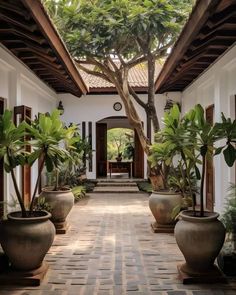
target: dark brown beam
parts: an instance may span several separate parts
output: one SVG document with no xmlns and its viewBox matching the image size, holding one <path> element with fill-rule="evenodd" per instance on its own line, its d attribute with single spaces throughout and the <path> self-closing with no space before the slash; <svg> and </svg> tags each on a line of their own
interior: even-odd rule
<svg viewBox="0 0 236 295">
<path fill-rule="evenodd" d="M 35 34 L 28 33 L 21 31 L 16 30 L 18 29 L 12 28 L 0 28 L 0 34 L 14 34 L 16 36 L 23 37 L 27 39 L 31 40 L 39 44 L 42 44 L 46 42 L 45 38 L 36 36 Z"/>
<path fill-rule="evenodd" d="M 15 6 L 17 5 L 12 4 L 7 1 L 0 1 L 0 8 L 4 9 L 6 12 L 7 10 L 15 13 L 22 16 L 27 20 L 31 19 L 30 18 L 30 15 L 28 13 L 25 9 L 22 9 L 22 6 L 19 2 L 19 5 Z"/>
<path fill-rule="evenodd" d="M 192 42 L 199 32 L 203 24 L 207 21 L 209 17 L 214 11 L 221 0 L 199 0 L 192 13 L 179 38 L 176 43 L 163 68 L 156 81 L 156 90 L 160 89 L 163 84 L 170 74 L 175 68 L 182 57 L 183 53 L 185 53 Z"/>
<path fill-rule="evenodd" d="M 35 24 L 30 23 L 28 22 L 26 23 L 21 20 L 16 20 L 15 18 L 11 17 L 7 16 L 9 15 L 3 14 L 0 10 L 0 20 L 2 20 L 6 22 L 10 23 L 18 27 L 22 28 L 27 31 L 33 32 L 37 29 L 37 25 Z"/>
<path fill-rule="evenodd" d="M 75 83 L 81 91 L 81 93 L 87 93 L 87 88 L 80 75 L 65 46 L 53 25 L 52 24 L 40 1 L 30 0 L 22 0 L 23 3 L 31 13 L 34 19 L 39 27 L 41 31 L 47 39 L 49 43 L 54 49 L 57 53 L 68 72 Z"/>
</svg>

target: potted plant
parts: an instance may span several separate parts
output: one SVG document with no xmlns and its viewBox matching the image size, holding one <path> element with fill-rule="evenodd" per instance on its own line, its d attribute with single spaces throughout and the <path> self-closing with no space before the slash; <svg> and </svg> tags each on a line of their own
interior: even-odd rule
<svg viewBox="0 0 236 295">
<path fill-rule="evenodd" d="M 3 160 L 5 172 L 10 173 L 18 202 L 20 206 L 21 211 L 12 212 L 7 215 L 7 220 L 3 221 L 0 226 L 0 239 L 1 245 L 5 253 L 8 257 L 13 268 L 22 271 L 30 271 L 40 267 L 45 256 L 53 241 L 55 233 L 55 229 L 50 220 L 51 214 L 45 211 L 39 211 L 34 209 L 36 194 L 45 160 L 48 163 L 52 161 L 54 155 L 61 152 L 58 146 L 58 138 L 51 133 L 44 132 L 46 128 L 41 129 L 33 123 L 31 127 L 25 122 L 20 123 L 17 128 L 12 121 L 12 112 L 7 110 L 0 117 L 0 156 Z M 33 192 L 31 202 L 28 207 L 24 204 L 23 197 L 16 179 L 15 170 L 16 166 L 31 165 L 41 157 L 43 158 Z M 51 120 L 43 114 L 39 120 L 38 126 L 44 125 L 46 120 Z M 32 145 L 32 152 L 26 152 L 26 145 Z M 26 141 L 26 138 L 34 134 L 34 140 Z"/>
<path fill-rule="evenodd" d="M 235 276 L 236 274 L 236 185 L 232 183 L 229 189 L 229 192 L 226 203 L 225 210 L 223 214 L 221 219 L 226 229 L 226 235 L 227 239 L 226 240 L 223 248 L 217 258 L 217 261 L 220 268 L 226 275 L 231 276 Z"/>
<path fill-rule="evenodd" d="M 50 134 L 57 139 L 58 144 L 56 148 L 59 148 L 59 152 L 54 153 L 52 149 L 50 156 L 45 158 L 45 163 L 48 171 L 55 174 L 54 180 L 55 178 L 54 186 L 48 187 L 43 188 L 41 193 L 38 199 L 44 199 L 46 203 L 50 206 L 52 215 L 51 220 L 55 226 L 57 234 L 62 234 L 66 233 L 67 227 L 66 218 L 71 210 L 74 204 L 74 195 L 70 187 L 59 183 L 59 173 L 67 160 L 73 161 L 73 156 L 76 157 L 72 153 L 75 148 L 73 145 L 79 141 L 79 136 L 74 136 L 77 129 L 77 125 L 72 125 L 66 128 L 60 120 L 58 115 L 60 114 L 56 113 L 49 117 L 45 117 L 45 123 L 37 125 L 40 133 Z M 41 115 L 39 118 L 39 122 L 43 121 L 42 120 Z M 33 137 L 38 135 L 37 134 L 32 134 Z"/>
<path fill-rule="evenodd" d="M 155 168 L 159 173 L 159 178 L 154 182 L 152 176 L 151 179 L 153 188 L 153 192 L 149 199 L 149 206 L 156 220 L 156 221 L 152 226 L 155 232 L 173 232 L 175 223 L 176 221 L 173 212 L 181 208 L 182 202 L 183 191 L 186 191 L 187 184 L 192 196 L 191 186 L 187 183 L 191 181 L 190 177 L 194 164 L 192 160 L 186 157 L 181 157 L 183 147 L 181 138 L 181 143 L 175 140 L 175 133 L 182 135 L 185 129 L 181 121 L 179 107 L 175 104 L 170 111 L 165 113 L 164 122 L 164 128 L 156 134 L 156 142 L 151 146 L 149 160 L 151 164 L 151 169 Z M 189 148 L 189 143 L 186 143 L 185 149 Z M 182 186 L 182 192 L 180 189 L 180 183 Z M 177 173 L 178 169 L 181 173 Z"/>
<path fill-rule="evenodd" d="M 183 211 L 180 214 L 180 219 L 175 228 L 175 235 L 177 243 L 187 262 L 179 267 L 180 274 L 184 277 L 186 275 L 192 277 L 201 277 L 203 280 L 213 275 L 217 275 L 217 271 L 214 266 L 214 262 L 223 244 L 225 236 L 225 229 L 222 223 L 217 219 L 220 214 L 213 212 L 208 212 L 204 211 L 204 187 L 206 168 L 206 159 L 213 156 L 223 152 L 224 158 L 228 166 L 233 166 L 236 158 L 235 148 L 233 144 L 236 140 L 236 121 L 231 122 L 231 119 L 226 119 L 222 113 L 222 123 L 216 123 L 212 126 L 204 117 L 204 111 L 201 105 L 196 105 L 194 109 L 189 111 L 184 118 L 188 123 L 186 130 L 185 138 L 191 142 L 192 147 L 195 151 L 191 156 L 198 164 L 202 166 L 202 170 L 201 174 L 196 164 L 195 169 L 196 176 L 201 179 L 200 188 L 200 211 L 193 210 Z M 225 139 L 225 144 L 219 148 L 215 148 L 215 142 Z M 196 133 L 196 140 L 191 141 L 192 132 Z M 199 157 L 203 158 L 199 163 Z"/>
</svg>

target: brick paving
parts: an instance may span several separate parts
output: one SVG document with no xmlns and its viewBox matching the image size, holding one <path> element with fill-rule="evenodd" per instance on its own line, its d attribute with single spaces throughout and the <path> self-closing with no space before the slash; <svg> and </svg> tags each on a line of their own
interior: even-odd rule
<svg viewBox="0 0 236 295">
<path fill-rule="evenodd" d="M 236 281 L 230 280 L 228 284 L 222 285 L 218 284 L 212 285 L 184 285 L 178 280 L 176 265 L 184 260 L 176 245 L 175 240 L 172 234 L 155 234 L 151 231 L 150 224 L 153 219 L 148 207 L 148 196 L 144 194 L 102 194 L 94 194 L 75 205 L 69 217 L 70 229 L 66 235 L 58 235 L 46 258 L 50 268 L 40 287 L 0 287 L 0 295 L 54 295 L 112 295 L 119 295 L 123 294 L 142 295 L 150 294 L 157 295 L 236 295 Z"/>
</svg>

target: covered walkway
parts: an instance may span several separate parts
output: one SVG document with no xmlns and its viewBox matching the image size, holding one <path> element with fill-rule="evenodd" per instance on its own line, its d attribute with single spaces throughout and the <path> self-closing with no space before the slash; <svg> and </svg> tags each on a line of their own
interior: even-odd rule
<svg viewBox="0 0 236 295">
<path fill-rule="evenodd" d="M 95 193 L 75 205 L 69 217 L 70 229 L 66 235 L 57 235 L 53 245 L 46 258 L 50 268 L 43 282 L 40 287 L 23 288 L 1 287 L 0 295 L 30 294 L 59 295 L 106 295 L 114 294 L 119 295 L 123 294 L 187 295 L 231 295 L 236 294 L 236 283 L 232 281 L 225 285 L 183 285 L 177 278 L 177 272 L 176 265 L 184 260 L 176 245 L 175 240 L 172 234 L 153 234 L 149 225 L 153 218 L 148 207 L 148 198 L 147 194 L 123 193 L 115 193 L 107 194 Z"/>
</svg>

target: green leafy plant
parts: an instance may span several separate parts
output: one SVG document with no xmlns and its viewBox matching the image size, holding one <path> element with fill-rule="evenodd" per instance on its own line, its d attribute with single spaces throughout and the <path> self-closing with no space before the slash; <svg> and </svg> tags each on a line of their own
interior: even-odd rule
<svg viewBox="0 0 236 295">
<path fill-rule="evenodd" d="M 86 190 L 84 186 L 76 186 L 72 188 L 72 191 L 74 195 L 75 199 L 75 201 L 78 201 L 86 196 Z"/>
<path fill-rule="evenodd" d="M 193 146 L 196 137 L 193 131 L 188 131 L 189 121 L 185 118 L 182 119 L 178 105 L 174 105 L 169 112 L 166 112 L 163 119 L 164 127 L 156 135 L 156 142 L 150 147 L 151 155 L 149 158 L 152 167 L 158 166 L 159 171 L 162 178 L 163 188 L 181 192 L 184 198 L 186 194 L 193 196 L 192 184 L 193 180 L 193 170 L 198 160 L 194 157 L 195 152 Z"/>
<path fill-rule="evenodd" d="M 226 163 L 229 167 L 233 166 L 236 159 L 236 150 L 234 146 L 236 142 L 236 120 L 232 121 L 229 117 L 227 120 L 222 112 L 222 122 L 218 123 L 218 122 L 212 125 L 206 120 L 202 106 L 198 104 L 185 116 L 192 119 L 192 123 L 189 127 L 190 132 L 192 129 L 197 135 L 197 140 L 193 146 L 195 150 L 200 152 L 202 171 L 199 171 L 197 166 L 195 167 L 197 176 L 201 178 L 200 191 L 200 217 L 204 216 L 204 188 L 206 169 L 206 162 L 209 157 L 210 160 L 213 156 L 218 155 L 222 152 Z M 215 144 L 220 140 L 224 140 L 225 143 L 220 147 L 216 149 Z"/>
<path fill-rule="evenodd" d="M 44 0 L 44 3 L 63 37 L 71 53 L 77 60 L 79 68 L 84 71 L 97 77 L 102 78 L 116 87 L 124 106 L 127 116 L 132 127 L 136 130 L 145 153 L 149 155 L 149 146 L 151 137 L 151 132 L 152 124 L 155 131 L 159 130 L 159 122 L 155 106 L 155 78 L 156 66 L 159 66 L 156 61 L 166 57 L 168 49 L 172 47 L 192 7 L 193 0 L 164 0 L 160 1 L 126 0 L 115 1 L 101 0 L 90 1 L 82 0 Z M 148 98 L 145 102 L 129 81 L 129 72 L 136 66 L 146 69 L 148 73 Z M 137 102 L 145 111 L 147 118 L 147 134 L 144 130 L 143 125 L 138 113 L 138 109 L 134 106 Z M 86 68 L 86 63 L 90 65 Z"/>
<path fill-rule="evenodd" d="M 226 228 L 227 233 L 232 234 L 232 233 L 236 234 L 236 186 L 235 184 L 231 184 L 228 195 L 226 201 L 224 213 L 222 215 L 222 221 L 224 224 Z"/>
<path fill-rule="evenodd" d="M 12 120 L 12 111 L 6 110 L 3 115 L 0 116 L 0 158 L 3 158 L 4 168 L 6 172 L 11 174 L 17 199 L 20 205 L 22 217 L 32 216 L 35 203 L 36 194 L 44 165 L 46 166 L 47 171 L 51 172 L 53 169 L 58 167 L 66 158 L 70 157 L 69 153 L 63 147 L 63 142 L 72 136 L 75 128 L 65 129 L 62 122 L 60 120 L 60 114 L 58 110 L 53 111 L 52 114 L 40 114 L 38 118 L 30 125 L 23 121 L 16 127 Z M 15 175 L 15 167 L 20 166 L 28 165 L 32 166 L 37 159 L 41 159 L 41 163 L 29 207 L 27 211 Z M 26 152 L 26 146 L 31 145 L 32 152 Z M 30 137 L 30 141 L 25 139 Z"/>
</svg>

